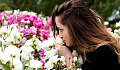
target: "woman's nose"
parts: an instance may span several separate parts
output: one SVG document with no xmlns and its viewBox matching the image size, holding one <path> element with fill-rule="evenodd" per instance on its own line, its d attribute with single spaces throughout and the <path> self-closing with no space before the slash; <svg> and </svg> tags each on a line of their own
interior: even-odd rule
<svg viewBox="0 0 120 70">
<path fill-rule="evenodd" d="M 63 38 L 63 34 L 62 36 L 61 32 L 59 32 L 59 37 L 62 38 Z"/>
</svg>

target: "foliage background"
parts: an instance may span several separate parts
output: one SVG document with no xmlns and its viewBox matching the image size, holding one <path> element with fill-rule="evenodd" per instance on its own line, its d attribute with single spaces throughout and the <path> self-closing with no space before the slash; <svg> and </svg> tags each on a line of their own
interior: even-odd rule
<svg viewBox="0 0 120 70">
<path fill-rule="evenodd" d="M 67 1 L 70 1 L 68 0 L 0 0 L 0 11 L 9 10 L 14 10 L 18 9 L 22 11 L 24 10 L 29 11 L 34 11 L 34 12 L 43 14 L 45 16 L 51 16 L 52 10 L 54 9 L 55 5 L 59 5 Z M 85 1 L 89 8 L 91 8 L 91 9 L 96 11 L 105 21 L 109 21 L 111 23 L 109 24 L 114 24 L 120 20 L 120 17 L 117 17 L 111 19 L 113 20 L 109 20 L 110 15 L 111 16 L 114 16 L 116 13 L 115 11 L 113 14 L 113 11 L 117 10 L 117 16 L 118 15 L 120 15 L 120 0 L 82 0 Z"/>
</svg>

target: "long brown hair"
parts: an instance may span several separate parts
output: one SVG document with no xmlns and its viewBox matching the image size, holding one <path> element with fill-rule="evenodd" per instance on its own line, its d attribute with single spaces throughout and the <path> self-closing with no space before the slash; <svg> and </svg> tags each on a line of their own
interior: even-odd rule
<svg viewBox="0 0 120 70">
<path fill-rule="evenodd" d="M 73 40 L 75 50 L 79 53 L 80 53 L 81 55 L 82 53 L 84 58 L 86 53 L 94 51 L 95 49 L 99 47 L 100 44 L 108 44 L 112 46 L 119 55 L 120 48 L 118 43 L 117 40 L 106 31 L 106 27 L 104 26 L 104 22 L 101 17 L 100 17 L 94 12 L 90 9 L 87 6 L 82 0 L 72 0 L 67 2 L 59 6 L 57 4 L 52 14 L 52 29 L 54 32 L 54 36 L 56 31 L 58 32 L 58 30 L 55 22 L 55 18 L 56 16 L 60 17 L 60 22 L 64 25 L 68 27 L 70 36 L 72 37 L 72 42 Z"/>
</svg>

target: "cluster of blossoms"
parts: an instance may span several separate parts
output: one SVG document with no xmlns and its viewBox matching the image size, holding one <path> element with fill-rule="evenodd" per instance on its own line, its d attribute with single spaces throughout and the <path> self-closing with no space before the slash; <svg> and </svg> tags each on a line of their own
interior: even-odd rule
<svg viewBox="0 0 120 70">
<path fill-rule="evenodd" d="M 59 58 L 59 53 L 57 53 L 57 48 L 55 48 L 54 44 L 53 46 L 53 41 L 55 41 L 57 43 L 63 45 L 61 44 L 65 44 L 61 41 L 63 40 L 57 36 L 55 40 L 53 36 L 49 37 L 51 38 L 47 38 L 49 39 L 47 40 L 43 42 L 42 41 L 42 46 L 45 51 L 46 51 L 45 54 L 46 55 L 45 60 L 45 66 L 46 70 L 54 69 L 55 70 L 68 70 L 66 65 L 65 58 L 64 56 L 60 56 Z M 78 61 L 78 59 L 81 63 L 84 61 L 80 60 L 83 58 L 79 58 L 79 60 L 77 57 L 78 55 L 76 51 L 74 50 L 72 53 L 72 54 L 74 57 L 73 62 L 72 60 L 72 64 L 73 66 L 68 69 L 71 70 L 72 70 L 80 64 Z M 81 68 L 77 68 L 77 70 L 81 70 Z M 70 61 L 70 58 L 69 59 Z"/>
<path fill-rule="evenodd" d="M 23 33 L 20 33 L 17 29 L 17 27 L 13 24 L 9 26 L 2 26 L 0 29 L 1 30 L 0 35 L 0 55 L 1 53 L 0 58 L 0 63 L 2 66 L 2 68 L 10 70 L 20 70 L 30 68 L 28 69 L 33 69 L 42 68 L 43 62 L 42 64 L 42 59 L 41 62 L 34 59 L 33 55 L 35 55 L 31 53 L 34 51 L 34 50 L 32 46 L 28 46 L 26 45 L 27 41 L 22 47 L 18 47 L 17 44 L 18 43 L 22 41 L 23 39 Z M 35 66 L 32 64 L 36 64 Z M 33 39 L 32 37 L 31 39 Z"/>
<path fill-rule="evenodd" d="M 118 23 L 117 21 L 114 27 L 114 30 L 111 29 L 113 28 L 107 28 L 107 31 L 114 37 L 118 40 L 119 44 L 120 44 L 120 20 Z M 109 25 L 109 22 L 105 22 L 105 25 Z"/>
<path fill-rule="evenodd" d="M 51 23 L 51 18 L 47 17 L 47 18 L 42 17 L 41 13 L 40 15 L 39 13 L 37 17 L 37 14 L 33 12 L 23 11 L 18 10 L 14 10 L 14 12 L 10 11 L 4 11 L 0 13 L 0 26 L 4 26 L 14 24 L 17 26 L 19 32 L 24 34 L 24 37 L 28 38 L 27 39 L 31 38 L 32 35 L 36 35 L 37 37 L 38 38 L 42 40 L 40 41 L 46 40 L 49 36 L 49 27 Z"/>
<path fill-rule="evenodd" d="M 4 11 L 0 13 L 0 69 L 5 70 L 48 70 L 52 69 L 57 70 L 67 70 L 66 66 L 65 59 L 62 55 L 60 58 L 57 52 L 57 48 L 53 45 L 53 41 L 57 42 L 55 43 L 63 44 L 62 40 L 58 37 L 57 36 L 55 40 L 52 34 L 50 27 L 49 27 L 51 23 L 51 18 L 47 17 L 47 18 L 42 17 L 41 13 L 40 15 L 39 13 L 37 17 L 37 14 L 33 12 L 32 12 L 16 10 L 12 11 Z M 73 69 L 76 65 L 77 61 L 77 57 L 75 57 L 75 58 L 73 61 L 73 67 L 69 69 Z"/>
<path fill-rule="evenodd" d="M 42 17 L 41 13 L 40 15 L 39 13 L 37 17 L 37 14 L 34 12 L 23 11 L 17 10 L 13 10 L 15 11 L 4 11 L 0 13 L 0 55 L 0 65 L 1 69 L 16 70 L 21 70 L 26 69 L 24 70 L 39 69 L 45 69 L 44 64 L 45 66 L 45 62 L 44 60 L 45 56 L 44 54 L 45 52 L 43 48 L 42 50 L 42 45 L 41 45 L 43 41 L 48 39 L 50 37 L 49 32 L 50 34 L 49 29 L 50 31 L 49 27 L 51 23 L 51 18 L 47 17 L 47 18 Z"/>
</svg>

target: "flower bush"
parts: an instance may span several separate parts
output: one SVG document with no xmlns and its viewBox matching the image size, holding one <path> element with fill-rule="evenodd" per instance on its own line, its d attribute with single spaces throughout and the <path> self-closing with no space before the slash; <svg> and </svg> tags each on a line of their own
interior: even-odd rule
<svg viewBox="0 0 120 70">
<path fill-rule="evenodd" d="M 34 12 L 23 11 L 17 10 L 13 10 L 15 11 L 4 11 L 0 13 L 0 69 L 5 70 L 48 70 L 52 69 L 57 70 L 67 70 L 67 66 L 66 65 L 64 56 L 59 57 L 59 53 L 57 52 L 57 48 L 53 45 L 53 41 L 57 42 L 55 43 L 63 44 L 62 40 L 57 36 L 56 39 L 53 37 L 50 27 L 51 23 L 51 18 L 49 17 L 44 17 L 40 14 L 38 14 Z M 120 44 L 120 21 L 116 23 L 115 28 L 113 31 L 111 28 L 107 28 L 107 31 L 119 41 Z M 75 67 L 79 67 L 83 62 L 81 56 L 78 55 L 74 49 L 72 53 L 74 57 L 72 67 L 69 68 L 69 70 L 71 70 L 75 68 Z M 105 25 L 109 25 L 109 23 L 105 21 Z M 77 70 L 81 70 L 81 68 L 77 68 Z"/>
<path fill-rule="evenodd" d="M 45 18 L 40 15 L 42 14 L 38 14 L 38 17 L 37 14 L 34 12 L 23 11 L 17 10 L 12 11 L 14 12 L 10 11 L 4 11 L 0 13 L 0 55 L 0 63 L 2 67 L 2 68 L 10 70 L 14 70 L 33 69 L 45 69 L 44 66 L 45 63 L 43 58 L 45 57 L 44 52 L 45 52 L 43 48 L 42 50 L 41 42 L 48 39 L 50 37 L 49 34 L 49 30 L 50 22 L 51 22 L 49 17 Z"/>
<path fill-rule="evenodd" d="M 4 11 L 0 13 L 0 68 L 3 70 L 48 70 L 52 69 L 57 70 L 67 70 L 66 66 L 65 59 L 63 56 L 59 57 L 59 53 L 57 53 L 57 48 L 54 47 L 53 42 L 54 41 L 55 41 L 60 44 L 63 44 L 62 40 L 58 37 L 57 36 L 55 40 L 51 32 L 50 26 L 51 22 L 51 18 L 49 17 L 42 17 L 42 15 L 34 12 L 23 11 L 17 10 L 13 10 L 15 11 Z M 73 62 L 73 66 L 69 69 L 73 69 L 76 65 L 77 61 L 76 56 Z"/>
<path fill-rule="evenodd" d="M 115 26 L 114 24 L 114 29 L 113 29 L 109 27 L 107 27 L 107 31 L 114 37 L 118 40 L 118 41 L 120 45 L 120 21 L 118 22 L 116 22 Z M 105 22 L 106 27 L 108 24 L 109 26 L 109 22 Z"/>
</svg>

